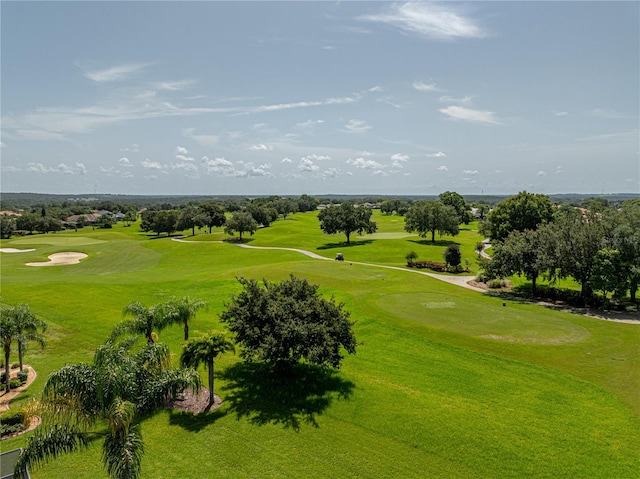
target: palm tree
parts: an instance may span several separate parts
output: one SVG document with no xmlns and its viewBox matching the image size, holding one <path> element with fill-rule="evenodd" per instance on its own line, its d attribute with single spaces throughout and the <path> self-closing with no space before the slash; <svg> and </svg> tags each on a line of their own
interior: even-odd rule
<svg viewBox="0 0 640 479">
<path fill-rule="evenodd" d="M 108 342 L 97 349 L 92 364 L 71 364 L 51 373 L 46 382 L 40 407 L 44 423 L 29 440 L 16 465 L 16 478 L 23 471 L 61 453 L 74 451 L 87 446 L 91 437 L 96 436 L 104 438 L 102 460 L 110 477 L 114 479 L 135 479 L 140 477 L 144 446 L 139 428 L 140 418 L 158 409 L 187 388 L 200 389 L 200 378 L 194 369 L 174 369 L 169 366 L 170 360 L 168 347 L 161 343 L 149 342 L 137 352 L 130 351 L 135 341 L 135 337 L 120 343 Z M 106 421 L 107 429 L 95 428 Z"/>
<path fill-rule="evenodd" d="M 184 367 L 189 367 L 196 368 L 202 363 L 206 364 L 208 371 L 209 401 L 209 408 L 214 402 L 214 362 L 216 357 L 220 354 L 230 351 L 235 352 L 234 344 L 226 339 L 224 334 L 210 332 L 185 343 L 180 359 L 181 363 Z"/>
<path fill-rule="evenodd" d="M 45 341 L 44 337 L 40 334 L 40 331 L 44 333 L 47 328 L 47 323 L 36 317 L 30 310 L 28 305 L 24 304 L 20 304 L 11 309 L 14 317 L 18 335 L 17 341 L 18 345 L 18 354 L 20 371 L 23 371 L 23 357 L 29 341 L 33 341 L 44 347 Z"/>
<path fill-rule="evenodd" d="M 11 348 L 13 341 L 17 341 L 19 336 L 13 307 L 5 306 L 3 305 L 0 309 L 0 339 L 2 342 L 4 354 L 5 376 L 6 392 L 10 392 L 10 358 Z"/>
<path fill-rule="evenodd" d="M 169 323 L 167 320 L 163 305 L 155 305 L 148 308 L 141 303 L 136 301 L 129 304 L 123 309 L 123 316 L 133 316 L 131 320 L 126 320 L 118 324 L 114 329 L 111 336 L 112 341 L 125 334 L 144 335 L 150 345 L 154 342 L 154 329 L 158 332 L 166 327 Z"/>
<path fill-rule="evenodd" d="M 186 342 L 189 338 L 189 323 L 195 316 L 198 310 L 206 306 L 204 301 L 190 298 L 185 296 L 179 299 L 173 298 L 166 302 L 163 306 L 166 316 L 167 322 L 174 323 L 182 323 L 184 326 L 184 339 Z"/>
</svg>

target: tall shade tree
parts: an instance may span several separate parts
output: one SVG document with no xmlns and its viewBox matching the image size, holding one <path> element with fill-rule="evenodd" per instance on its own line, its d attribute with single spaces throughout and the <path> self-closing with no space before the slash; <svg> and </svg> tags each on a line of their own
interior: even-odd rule
<svg viewBox="0 0 640 479">
<path fill-rule="evenodd" d="M 235 211 L 225 224 L 225 233 L 232 235 L 236 232 L 239 232 L 240 241 L 242 241 L 242 234 L 249 232 L 252 236 L 258 228 L 258 224 L 254 219 L 251 214 L 245 211 Z"/>
<path fill-rule="evenodd" d="M 614 227 L 610 242 L 610 247 L 618 250 L 620 254 L 620 260 L 622 264 L 621 271 L 626 277 L 626 287 L 629 292 L 631 301 L 636 303 L 636 293 L 640 284 L 640 199 L 623 201 L 622 207 L 615 217 Z"/>
<path fill-rule="evenodd" d="M 123 311 L 123 316 L 132 316 L 132 319 L 123 321 L 117 325 L 112 332 L 111 340 L 114 340 L 126 334 L 139 335 L 144 335 L 149 344 L 154 343 L 154 334 L 165 328 L 172 323 L 171 318 L 169 318 L 164 304 L 160 304 L 149 307 L 144 306 L 142 303 L 136 301 L 128 304 Z"/>
<path fill-rule="evenodd" d="M 214 367 L 216 357 L 226 352 L 235 352 L 235 348 L 233 343 L 226 339 L 225 334 L 210 332 L 199 337 L 187 341 L 184 345 L 180 360 L 181 364 L 185 367 L 198 368 L 201 364 L 205 364 L 208 370 L 209 408 L 214 402 Z"/>
<path fill-rule="evenodd" d="M 503 240 L 513 231 L 536 230 L 541 224 L 553 221 L 554 213 L 554 208 L 549 197 L 543 194 L 534 194 L 524 191 L 515 195 L 498 204 L 489 214 L 486 221 L 483 230 L 487 232 L 492 240 Z"/>
<path fill-rule="evenodd" d="M 343 303 L 336 304 L 333 299 L 325 299 L 319 294 L 317 286 L 291 275 L 289 279 L 278 283 L 264 280 L 260 283 L 254 279 L 237 278 L 244 289 L 225 306 L 226 310 L 220 315 L 221 321 L 229 325 L 229 330 L 236 335 L 236 343 L 242 346 L 241 356 L 247 360 L 257 359 L 276 366 L 288 366 L 303 360 L 311 364 L 339 368 L 341 362 L 343 349 L 350 354 L 355 354 L 356 342 L 349 319 L 350 313 L 344 310 Z"/>
<path fill-rule="evenodd" d="M 361 235 L 374 233 L 377 229 L 377 224 L 370 220 L 372 213 L 371 209 L 357 205 L 353 202 L 345 202 L 338 206 L 330 206 L 321 211 L 318 215 L 321 230 L 326 234 L 332 234 L 341 233 L 345 234 L 348 245 L 350 242 L 350 236 L 354 231 Z"/>
<path fill-rule="evenodd" d="M 19 334 L 13 312 L 13 307 L 3 305 L 0 308 L 0 338 L 2 342 L 4 355 L 5 375 L 5 382 L 6 392 L 10 391 L 10 357 L 12 345 L 14 341 L 18 341 Z"/>
<path fill-rule="evenodd" d="M 171 368 L 168 348 L 163 343 L 149 343 L 137 351 L 131 351 L 134 339 L 119 343 L 108 342 L 97 349 L 92 364 L 71 364 L 51 373 L 46 381 L 39 409 L 44 422 L 29 439 L 16 464 L 15 477 L 24 471 L 61 454 L 87 447 L 92 438 L 103 439 L 102 460 L 111 479 L 136 479 L 140 477 L 144 446 L 139 426 L 142 417 L 156 411 L 187 388 L 198 390 L 201 386 L 199 375 L 193 369 Z M 102 427 L 103 421 L 107 426 L 106 430 Z"/>
<path fill-rule="evenodd" d="M 24 353 L 29 342 L 34 342 L 44 348 L 45 340 L 43 334 L 47 328 L 46 322 L 36 317 L 27 304 L 20 304 L 10 309 L 10 314 L 13 315 L 18 335 L 17 340 L 20 371 L 24 371 L 23 364 Z"/>
<path fill-rule="evenodd" d="M 459 223 L 469 224 L 471 220 L 471 214 L 464 199 L 460 194 L 456 192 L 447 191 L 440 194 L 439 198 L 442 203 L 446 205 L 451 206 L 455 209 L 459 217 Z"/>
<path fill-rule="evenodd" d="M 410 233 L 417 232 L 420 237 L 425 238 L 430 232 L 431 236 L 431 241 L 435 243 L 435 235 L 437 231 L 440 236 L 447 234 L 454 236 L 458 235 L 459 217 L 456 211 L 453 207 L 445 205 L 439 201 L 417 201 L 410 207 L 405 216 L 405 231 Z"/>
<path fill-rule="evenodd" d="M 189 324 L 192 319 L 195 318 L 196 312 L 207 305 L 204 301 L 197 299 L 192 299 L 186 296 L 181 298 L 172 298 L 162 306 L 162 310 L 167 323 L 178 323 L 183 325 L 184 329 L 184 339 L 185 341 L 189 339 Z"/>
<path fill-rule="evenodd" d="M 224 225 L 226 221 L 226 217 L 224 212 L 224 208 L 220 205 L 213 202 L 205 202 L 200 205 L 200 209 L 204 212 L 205 216 L 204 217 L 205 226 L 207 226 L 209 230 L 209 235 L 211 232 L 213 227 L 220 227 Z"/>
</svg>

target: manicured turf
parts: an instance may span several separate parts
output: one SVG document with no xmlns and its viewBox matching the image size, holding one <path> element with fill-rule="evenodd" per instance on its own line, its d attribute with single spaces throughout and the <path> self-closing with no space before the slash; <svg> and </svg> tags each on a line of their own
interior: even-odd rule
<svg viewBox="0 0 640 479">
<path fill-rule="evenodd" d="M 217 359 L 216 391 L 225 401 L 219 410 L 199 416 L 168 410 L 142 423 L 146 452 L 143 461 L 143 478 L 215 477 L 220 478 L 432 477 L 463 478 L 547 477 L 636 478 L 640 469 L 640 325 L 613 323 L 515 302 L 508 302 L 413 273 L 349 264 L 353 261 L 403 266 L 405 253 L 414 248 L 422 259 L 440 260 L 447 241 L 460 242 L 464 258 L 475 261 L 473 249 L 479 238 L 472 226 L 454 238 L 445 238 L 433 245 L 415 236 L 404 236 L 402 219 L 376 215 L 379 231 L 344 246 L 344 237 L 322 235 L 314 213 L 295 214 L 255 233 L 249 244 L 256 246 L 282 246 L 306 249 L 333 259 L 337 251 L 345 253 L 345 263 L 315 260 L 296 252 L 245 249 L 219 241 L 225 234 L 197 234 L 189 244 L 148 236 L 135 227 L 30 236 L 2 242 L 1 247 L 37 248 L 34 252 L 1 255 L 2 301 L 11 304 L 24 302 L 50 324 L 47 349 L 29 348 L 26 359 L 40 374 L 28 393 L 38 396 L 48 372 L 68 362 L 89 361 L 96 346 L 106 339 L 126 304 L 136 299 L 150 305 L 177 294 L 205 299 L 210 306 L 196 315 L 191 334 L 220 327 L 217 317 L 231 294 L 240 290 L 235 276 L 282 279 L 293 273 L 320 285 L 323 293 L 346 303 L 360 344 L 356 355 L 347 357 L 340 372 L 313 374 L 304 371 L 293 381 L 278 381 L 264 376 L 259 369 L 246 367 L 232 354 Z M 98 440 L 85 452 L 64 456 L 33 472 L 32 478 L 104 477 Z M 77 265 L 34 269 L 23 265 L 59 251 L 80 251 L 90 256 Z M 177 357 L 183 337 L 181 327 L 159 333 Z M 24 436 L 0 443 L 3 451 L 24 445 Z M 24 394 L 15 407 L 29 399 Z"/>
</svg>

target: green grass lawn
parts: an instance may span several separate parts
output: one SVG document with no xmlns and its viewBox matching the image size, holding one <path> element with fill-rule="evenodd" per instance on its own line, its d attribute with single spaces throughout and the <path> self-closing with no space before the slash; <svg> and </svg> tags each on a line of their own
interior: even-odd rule
<svg viewBox="0 0 640 479">
<path fill-rule="evenodd" d="M 343 236 L 321 234 L 315 213 L 298 213 L 254 233 L 250 245 L 303 248 L 333 259 L 337 251 L 345 253 L 345 263 L 316 260 L 292 251 L 244 249 L 219 240 L 226 237 L 220 230 L 187 238 L 188 244 L 142 234 L 136 226 L 24 237 L 1 242 L 1 247 L 36 248 L 32 253 L 1 254 L 2 302 L 27 304 L 50 325 L 46 349 L 30 348 L 25 361 L 36 368 L 39 378 L 13 407 L 40 395 L 47 373 L 68 363 L 91 360 L 93 352 L 122 318 L 122 308 L 134 299 L 150 305 L 179 294 L 207 300 L 208 309 L 198 313 L 190 334 L 221 327 L 217 318 L 231 294 L 240 291 L 236 276 L 280 280 L 292 273 L 320 285 L 321 292 L 344 302 L 351 315 L 359 345 L 357 354 L 346 358 L 340 371 L 321 374 L 303 373 L 297 380 L 278 381 L 242 364 L 237 356 L 223 355 L 216 362 L 216 393 L 224 399 L 221 408 L 199 417 L 168 409 L 142 423 L 145 446 L 143 478 L 214 477 L 218 478 L 435 477 L 460 478 L 550 477 L 557 478 L 637 478 L 640 467 L 640 325 L 615 323 L 488 296 L 409 272 L 349 264 L 354 261 L 402 266 L 406 252 L 414 248 L 422 259 L 439 260 L 448 241 L 460 243 L 463 257 L 475 262 L 474 247 L 479 238 L 473 225 L 455 237 L 445 237 L 434 244 L 403 232 L 402 218 L 377 215 L 378 233 L 354 239 L 348 247 Z M 32 472 L 34 479 L 73 477 L 107 477 L 100 460 L 100 440 L 86 451 L 63 456 Z M 82 251 L 90 256 L 76 265 L 41 268 L 24 266 L 60 251 Z M 182 341 L 182 329 L 177 326 L 159 333 L 177 359 Z M 24 445 L 26 435 L 0 443 L 3 451 Z"/>
</svg>

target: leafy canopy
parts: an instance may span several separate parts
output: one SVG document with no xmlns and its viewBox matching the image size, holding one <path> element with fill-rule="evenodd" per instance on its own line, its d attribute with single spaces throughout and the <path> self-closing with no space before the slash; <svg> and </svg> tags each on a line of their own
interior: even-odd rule
<svg viewBox="0 0 640 479">
<path fill-rule="evenodd" d="M 320 212 L 318 216 L 320 223 L 320 229 L 326 234 L 331 234 L 342 233 L 346 235 L 347 243 L 350 243 L 350 237 L 351 233 L 356 232 L 360 235 L 367 233 L 374 233 L 377 229 L 377 224 L 370 220 L 372 213 L 371 209 L 362 206 L 358 206 L 352 202 L 345 202 L 338 206 L 330 206 Z"/>
<path fill-rule="evenodd" d="M 253 279 L 237 278 L 244 289 L 232 299 L 221 316 L 222 322 L 227 323 L 230 331 L 236 335 L 236 342 L 242 346 L 241 356 L 247 360 L 255 359 L 278 365 L 295 363 L 302 360 L 317 365 L 338 368 L 343 358 L 342 348 L 350 354 L 355 354 L 356 342 L 349 319 L 350 313 L 344 310 L 342 303 L 336 304 L 333 298 L 329 300 L 322 298 L 318 292 L 318 286 L 309 284 L 306 280 L 291 275 L 289 279 L 278 283 L 263 279 L 261 283 Z"/>
</svg>

